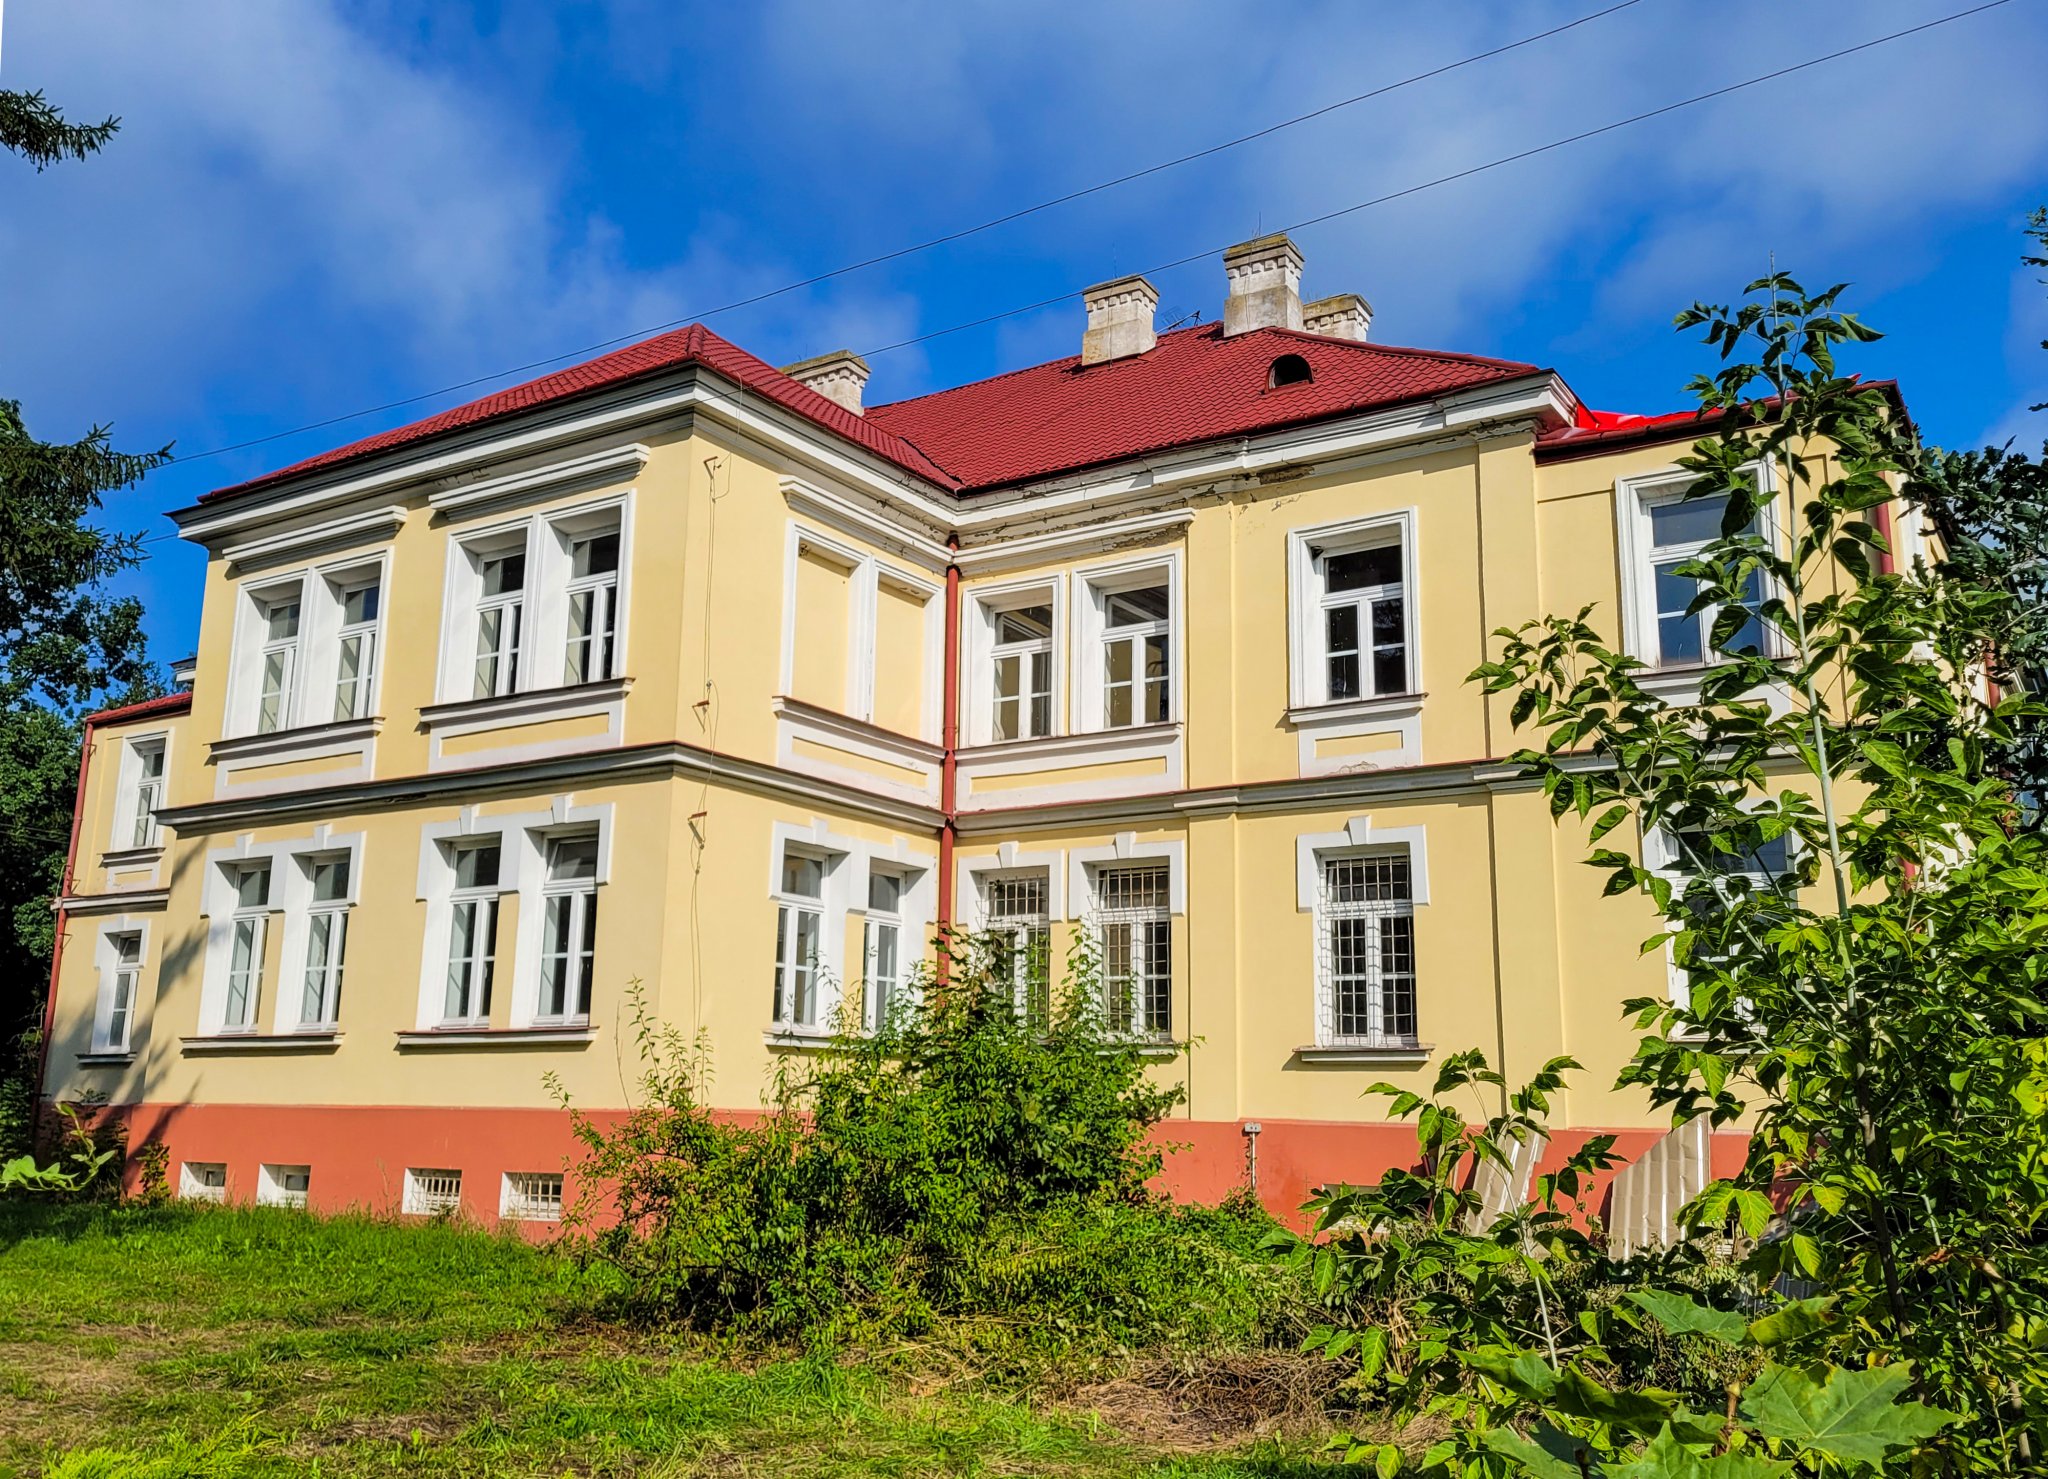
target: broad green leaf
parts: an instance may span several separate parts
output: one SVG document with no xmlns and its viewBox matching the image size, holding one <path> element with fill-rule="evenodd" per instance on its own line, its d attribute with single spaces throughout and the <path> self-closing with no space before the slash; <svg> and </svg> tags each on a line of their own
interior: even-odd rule
<svg viewBox="0 0 2048 1479">
<path fill-rule="evenodd" d="M 1383 1327 L 1372 1327 L 1364 1332 L 1359 1341 L 1359 1375 L 1368 1380 L 1377 1374 L 1384 1364 L 1389 1345 L 1389 1336 Z"/>
<path fill-rule="evenodd" d="M 1484 1346 L 1460 1353 L 1460 1359 L 1475 1370 L 1522 1396 L 1539 1401 L 1548 1401 L 1558 1388 L 1558 1376 L 1540 1356 L 1533 1352 L 1495 1346 Z"/>
<path fill-rule="evenodd" d="M 1591 1419 L 1639 1433 L 1653 1432 L 1666 1423 L 1678 1400 L 1676 1394 L 1655 1389 L 1621 1390 L 1610 1389 L 1594 1381 L 1576 1368 L 1569 1368 L 1559 1377 L 1552 1402 L 1558 1411 Z"/>
<path fill-rule="evenodd" d="M 1487 1431 L 1482 1441 L 1487 1450 L 1518 1465 L 1521 1472 L 1535 1479 L 1584 1479 L 1584 1471 L 1570 1455 L 1569 1447 L 1558 1452 L 1559 1445 L 1541 1444 L 1505 1428 L 1494 1428 Z M 1546 1436 L 1569 1444 L 1570 1439 L 1551 1430 Z"/>
<path fill-rule="evenodd" d="M 1917 1403 L 1897 1400 L 1912 1380 L 1909 1369 L 1902 1363 L 1865 1370 L 1833 1369 L 1822 1386 L 1796 1367 L 1770 1366 L 1748 1389 L 1741 1402 L 1741 1414 L 1766 1437 L 1811 1448 L 1846 1461 L 1880 1465 L 1891 1450 L 1918 1444 L 1955 1419 L 1955 1415 Z"/>
<path fill-rule="evenodd" d="M 1837 1317 L 1832 1296 L 1817 1297 L 1789 1303 L 1752 1322 L 1749 1328 L 1750 1337 L 1758 1344 L 1768 1348 L 1811 1334 L 1833 1323 Z"/>
<path fill-rule="evenodd" d="M 1599 1471 L 1610 1479 L 1768 1479 L 1793 1472 L 1792 1464 L 1748 1453 L 1714 1455 L 1695 1451 L 1666 1428 L 1657 1435 L 1640 1457 L 1627 1463 L 1606 1465 Z"/>
<path fill-rule="evenodd" d="M 1748 1323 L 1739 1314 L 1707 1308 L 1686 1296 L 1659 1290 L 1631 1291 L 1626 1297 L 1653 1316 L 1668 1330 L 1677 1334 L 1695 1333 L 1705 1335 L 1728 1344 L 1743 1344 L 1748 1335 Z"/>
<path fill-rule="evenodd" d="M 1374 1465 L 1374 1469 L 1378 1479 L 1396 1479 L 1404 1467 L 1403 1455 L 1399 1447 L 1391 1443 L 1385 1443 L 1380 1446 Z"/>
</svg>

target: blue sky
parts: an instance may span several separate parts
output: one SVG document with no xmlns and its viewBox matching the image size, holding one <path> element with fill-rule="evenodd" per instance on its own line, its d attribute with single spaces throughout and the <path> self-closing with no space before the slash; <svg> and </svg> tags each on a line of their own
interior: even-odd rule
<svg viewBox="0 0 2048 1479">
<path fill-rule="evenodd" d="M 831 4 L 810 0 L 696 6 L 657 0 L 532 4 L 12 0 L 0 32 L 0 86 L 43 89 L 77 118 L 120 113 L 125 129 L 101 159 L 41 174 L 0 160 L 0 393 L 21 399 L 33 432 L 63 439 L 110 421 L 120 445 L 203 452 L 628 334 L 1151 164 L 1600 9 L 1610 0 L 1421 7 L 1350 3 Z M 1852 281 L 1852 306 L 1889 335 L 1858 367 L 1899 378 L 1928 435 L 1951 446 L 2048 435 L 2026 404 L 2048 398 L 2048 293 L 2018 261 L 2027 209 L 2048 201 L 2048 6 L 2015 3 L 1814 71 L 1299 233 L 1310 295 L 1358 290 L 1375 304 L 1374 338 L 1553 364 L 1593 405 L 1672 410 L 1703 355 L 1668 322 L 1693 297 L 1729 297 L 1771 260 L 1811 282 Z M 719 332 L 777 363 L 844 346 L 866 351 L 1270 230 L 1962 8 L 1966 0 L 1734 1 L 1705 10 L 1673 0 L 1642 1 L 1564 35 L 958 243 L 708 320 Z M 873 357 L 872 403 L 1074 352 L 1078 301 Z M 111 523 L 152 534 L 203 491 L 483 392 L 478 390 L 165 470 L 110 503 Z M 134 577 L 160 658 L 193 647 L 202 561 L 168 538 Z M 1157 273 L 1163 320 L 1222 307 L 1220 260 Z"/>
</svg>

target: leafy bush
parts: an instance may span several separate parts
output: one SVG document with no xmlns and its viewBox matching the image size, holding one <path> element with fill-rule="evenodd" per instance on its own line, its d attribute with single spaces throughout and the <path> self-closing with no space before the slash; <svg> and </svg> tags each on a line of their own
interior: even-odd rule
<svg viewBox="0 0 2048 1479">
<path fill-rule="evenodd" d="M 586 1193 L 569 1212 L 569 1232 L 586 1257 L 617 1266 L 636 1316 L 761 1337 L 826 1342 L 919 1335 L 943 1317 L 1015 1320 L 1030 1341 L 1086 1336 L 1120 1344 L 1260 1339 L 1288 1287 L 1252 1250 L 1271 1222 L 1174 1210 L 1146 1191 L 1163 1158 L 1153 1133 L 1182 1099 L 1182 1090 L 1151 1083 L 1139 1045 L 1101 1029 L 1095 968 L 1084 954 L 1060 991 L 1015 989 L 1033 970 L 990 941 L 953 941 L 951 981 L 926 983 L 920 999 L 870 1035 L 846 1030 L 812 1061 L 777 1078 L 767 1111 L 752 1119 L 714 1112 L 705 1104 L 706 1053 L 650 1019 L 635 992 L 643 1103 L 612 1128 L 576 1113 Z"/>
</svg>

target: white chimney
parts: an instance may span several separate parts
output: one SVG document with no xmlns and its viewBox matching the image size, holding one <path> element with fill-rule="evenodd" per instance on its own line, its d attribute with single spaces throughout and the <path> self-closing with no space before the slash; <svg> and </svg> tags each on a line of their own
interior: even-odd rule
<svg viewBox="0 0 2048 1479">
<path fill-rule="evenodd" d="M 1228 287 L 1224 318 L 1224 337 L 1259 329 L 1276 327 L 1299 330 L 1304 326 L 1299 291 L 1303 256 L 1284 233 L 1276 233 L 1231 247 L 1223 253 Z"/>
<path fill-rule="evenodd" d="M 1371 305 L 1359 295 L 1348 293 L 1331 296 L 1302 306 L 1303 329 L 1311 333 L 1363 342 L 1367 340 L 1372 316 Z"/>
<path fill-rule="evenodd" d="M 783 367 L 782 373 L 856 414 L 863 414 L 862 393 L 871 372 L 866 360 L 849 350 L 838 350 Z"/>
<path fill-rule="evenodd" d="M 1153 348 L 1156 342 L 1154 322 L 1158 298 L 1157 288 L 1139 274 L 1105 282 L 1083 291 L 1087 320 L 1082 342 L 1081 361 L 1084 366 L 1141 354 Z"/>
</svg>

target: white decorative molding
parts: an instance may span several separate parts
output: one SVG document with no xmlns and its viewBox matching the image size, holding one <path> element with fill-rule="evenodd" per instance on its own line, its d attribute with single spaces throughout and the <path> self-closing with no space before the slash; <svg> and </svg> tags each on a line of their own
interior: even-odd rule
<svg viewBox="0 0 2048 1479">
<path fill-rule="evenodd" d="M 595 1026 L 562 1028 L 431 1028 L 397 1031 L 394 1035 L 397 1050 L 482 1048 L 515 1049 L 540 1046 L 581 1046 L 594 1040 L 598 1031 Z"/>
<path fill-rule="evenodd" d="M 1303 778 L 1416 766 L 1423 763 L 1421 714 L 1426 694 L 1412 694 L 1287 709 L 1286 719 L 1296 731 L 1299 773 Z M 1396 746 L 1356 754 L 1322 756 L 1317 753 L 1322 742 L 1383 734 L 1396 735 Z"/>
<path fill-rule="evenodd" d="M 141 910 L 153 912 L 161 911 L 168 904 L 169 890 L 167 886 L 143 889 L 126 889 L 98 895 L 65 895 L 56 899 L 56 905 L 68 914 L 95 914 L 109 910 Z"/>
<path fill-rule="evenodd" d="M 1136 514 L 1031 536 L 1002 539 L 999 530 L 991 531 L 989 542 L 961 548 L 954 557 L 963 572 L 985 573 L 1013 567 L 1054 562 L 1077 555 L 1107 553 L 1127 545 L 1147 542 L 1164 533 L 1175 533 L 1193 522 L 1194 512 L 1183 507 L 1156 512 Z M 1009 515 L 1013 522 L 1017 512 L 1013 509 Z"/>
<path fill-rule="evenodd" d="M 448 476 L 428 497 L 428 504 L 437 512 L 453 517 L 497 509 L 514 502 L 530 502 L 566 493 L 583 491 L 637 476 L 651 456 L 650 448 L 637 442 L 512 473 L 482 478 L 472 473 Z"/>
<path fill-rule="evenodd" d="M 1426 828 L 1421 826 L 1375 827 L 1369 814 L 1351 817 L 1340 832 L 1298 835 L 1297 839 L 1297 911 L 1313 912 L 1320 890 L 1319 855 L 1371 848 L 1406 847 L 1410 864 L 1412 904 L 1420 907 L 1429 903 L 1428 862 Z"/>
<path fill-rule="evenodd" d="M 1436 1051 L 1433 1044 L 1373 1046 L 1350 1046 L 1306 1044 L 1294 1049 L 1295 1058 L 1305 1064 L 1341 1066 L 1347 1065 L 1370 1066 L 1422 1065 Z"/>
<path fill-rule="evenodd" d="M 420 722 L 429 735 L 429 771 L 464 769 L 530 759 L 615 748 L 623 744 L 625 700 L 634 680 L 629 676 L 576 686 L 522 691 L 496 697 L 435 704 L 420 708 Z M 606 719 L 604 730 L 596 734 L 521 741 L 515 731 L 548 723 L 598 715 Z M 501 730 L 515 732 L 503 745 L 451 755 L 444 749 L 447 739 Z"/>
<path fill-rule="evenodd" d="M 324 521 L 264 535 L 224 546 L 221 553 L 233 565 L 248 567 L 305 557 L 339 545 L 387 541 L 403 526 L 409 512 L 402 506 L 393 505 L 339 516 Z"/>
<path fill-rule="evenodd" d="M 964 812 L 1112 798 L 1180 790 L 1184 783 L 1184 724 L 1170 723 L 979 745 L 957 752 L 958 809 Z M 1155 760 L 1161 765 L 1153 774 L 1061 780 L 1061 774 L 1104 765 Z M 989 779 L 1043 772 L 1043 782 L 981 790 Z"/>
<path fill-rule="evenodd" d="M 1133 831 L 1118 832 L 1109 846 L 1075 847 L 1067 850 L 1067 915 L 1084 919 L 1091 911 L 1094 894 L 1090 876 L 1090 868 L 1151 860 L 1167 862 L 1169 877 L 1169 913 L 1176 915 L 1186 914 L 1187 887 L 1184 840 L 1174 838 L 1140 843 Z"/>
<path fill-rule="evenodd" d="M 901 799 L 934 806 L 938 804 L 944 752 L 939 746 L 895 733 L 789 697 L 778 696 L 770 700 L 776 719 L 776 753 L 778 766 Z M 854 763 L 837 763 L 813 754 L 798 753 L 799 741 L 915 774 L 916 781 L 877 774 Z"/>
<path fill-rule="evenodd" d="M 371 779 L 374 774 L 376 741 L 385 720 L 373 717 L 223 739 L 208 745 L 209 760 L 215 771 L 215 798 L 257 796 L 310 789 Z M 355 763 L 321 769 L 308 775 L 267 777 L 254 773 L 292 763 L 350 757 Z"/>
<path fill-rule="evenodd" d="M 229 1032 L 199 1036 L 187 1036 L 180 1039 L 185 1054 L 205 1054 L 333 1051 L 342 1043 L 343 1033 L 333 1030 L 309 1030 L 283 1033 Z"/>
<path fill-rule="evenodd" d="M 916 562 L 922 568 L 942 575 L 953 553 L 926 529 L 905 528 L 901 510 L 878 511 L 802 478 L 787 474 L 780 479 L 780 488 L 792 511 L 813 518 L 843 534 L 867 540 Z"/>
</svg>

